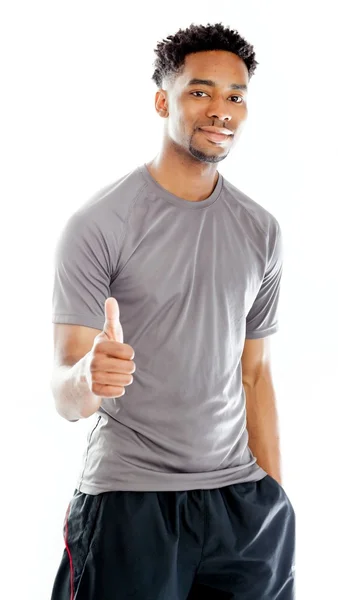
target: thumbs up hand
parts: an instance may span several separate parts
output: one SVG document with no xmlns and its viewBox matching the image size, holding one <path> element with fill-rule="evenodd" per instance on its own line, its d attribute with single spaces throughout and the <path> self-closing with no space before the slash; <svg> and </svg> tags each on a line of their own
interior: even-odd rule
<svg viewBox="0 0 338 600">
<path fill-rule="evenodd" d="M 119 397 L 125 394 L 125 386 L 130 385 L 133 381 L 132 373 L 134 373 L 136 368 L 135 364 L 132 359 L 135 357 L 134 349 L 129 345 L 123 343 L 123 332 L 120 320 L 119 305 L 115 298 L 111 297 L 106 299 L 105 304 L 105 320 L 103 331 L 95 337 L 92 349 L 88 355 L 88 366 L 86 375 L 89 388 L 92 393 L 103 398 L 115 397 Z"/>
</svg>

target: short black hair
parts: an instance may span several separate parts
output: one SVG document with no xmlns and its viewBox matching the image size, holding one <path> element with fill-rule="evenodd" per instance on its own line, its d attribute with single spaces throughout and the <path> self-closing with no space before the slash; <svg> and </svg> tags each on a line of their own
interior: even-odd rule
<svg viewBox="0 0 338 600">
<path fill-rule="evenodd" d="M 237 31 L 225 26 L 220 22 L 213 25 L 209 23 L 205 26 L 192 24 L 186 29 L 179 29 L 176 34 L 167 36 L 167 38 L 158 43 L 154 51 L 157 57 L 153 64 L 155 68 L 152 79 L 160 89 L 163 85 L 165 79 L 172 83 L 176 76 L 182 72 L 184 68 L 185 57 L 189 54 L 203 51 L 214 50 L 223 50 L 234 53 L 241 58 L 247 67 L 250 80 L 256 68 L 259 63 L 255 60 L 255 54 L 253 46 L 248 43 Z"/>
</svg>

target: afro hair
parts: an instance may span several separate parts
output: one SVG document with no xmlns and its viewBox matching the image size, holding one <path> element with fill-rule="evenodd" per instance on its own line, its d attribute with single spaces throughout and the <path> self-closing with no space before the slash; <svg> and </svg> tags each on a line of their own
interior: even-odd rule
<svg viewBox="0 0 338 600">
<path fill-rule="evenodd" d="M 183 30 L 180 28 L 176 34 L 167 36 L 167 38 L 158 43 L 154 51 L 157 57 L 153 64 L 155 68 L 152 79 L 160 89 L 163 86 L 164 80 L 172 83 L 177 75 L 183 72 L 186 55 L 203 51 L 222 50 L 234 53 L 243 60 L 248 70 L 250 80 L 258 64 L 255 58 L 255 53 L 253 47 L 235 30 L 229 28 L 225 28 L 221 23 L 202 25 L 196 25 L 192 23 L 189 27 Z"/>
</svg>

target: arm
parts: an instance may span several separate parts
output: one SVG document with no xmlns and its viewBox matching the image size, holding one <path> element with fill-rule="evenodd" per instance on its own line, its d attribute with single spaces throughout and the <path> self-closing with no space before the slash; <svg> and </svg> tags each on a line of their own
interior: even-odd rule
<svg viewBox="0 0 338 600">
<path fill-rule="evenodd" d="M 91 351 L 96 335 L 100 333 L 104 324 L 104 306 L 106 298 L 110 296 L 110 280 L 115 263 L 115 256 L 117 249 L 116 237 L 121 233 L 115 219 L 112 223 L 102 223 L 88 206 L 75 213 L 69 218 L 61 232 L 56 245 L 54 257 L 54 281 L 52 303 L 52 320 L 54 324 L 54 363 L 50 382 L 57 412 L 67 420 L 72 421 L 91 416 L 100 406 L 101 398 L 93 394 L 88 388 L 86 377 L 86 354 Z M 109 230 L 111 236 L 107 239 L 105 227 Z"/>
<path fill-rule="evenodd" d="M 281 462 L 279 438 L 278 417 L 276 403 L 276 399 L 271 376 L 270 359 L 269 338 L 250 339 L 246 340 L 242 357 L 242 379 L 246 397 L 247 427 L 249 438 L 249 446 L 257 460 L 257 462 L 267 473 L 281 484 L 282 480 L 281 473 Z"/>
<path fill-rule="evenodd" d="M 101 404 L 101 397 L 95 395 L 89 389 L 86 375 L 88 354 L 92 347 L 95 336 L 101 332 L 97 329 L 81 326 L 62 324 L 54 324 L 54 365 L 51 382 L 51 387 L 57 412 L 66 420 L 73 421 L 88 417 L 95 413 Z"/>
<path fill-rule="evenodd" d="M 56 410 L 62 417 L 69 421 L 76 421 L 82 418 L 87 418 L 96 412 L 101 404 L 101 398 L 90 392 L 84 373 L 85 366 L 84 363 L 86 357 L 84 357 L 72 366 L 65 365 L 54 368 L 51 384 L 51 388 L 54 396 Z"/>
</svg>

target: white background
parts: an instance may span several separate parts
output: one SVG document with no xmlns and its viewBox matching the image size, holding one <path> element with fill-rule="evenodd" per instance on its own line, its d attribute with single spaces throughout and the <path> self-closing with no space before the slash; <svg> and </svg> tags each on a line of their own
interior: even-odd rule
<svg viewBox="0 0 338 600">
<path fill-rule="evenodd" d="M 337 592 L 337 395 L 337 226 L 336 222 L 337 120 L 337 59 L 335 6 L 333 2 L 207 2 L 131 2 L 35 1 L 8 3 L 0 18 L 1 68 L 1 353 L 1 523 L 2 568 L 1 595 L 5 599 L 48 600 L 63 550 L 62 526 L 67 506 L 74 489 L 91 419 L 71 424 L 57 415 L 50 389 L 53 349 L 51 315 L 52 269 L 55 241 L 66 219 L 97 190 L 155 156 L 160 146 L 163 122 L 154 110 L 155 85 L 151 80 L 156 42 L 194 22 L 204 24 L 220 21 L 238 30 L 255 48 L 259 64 L 249 89 L 249 116 L 246 128 L 232 154 L 218 166 L 223 175 L 275 215 L 283 229 L 285 256 L 280 309 L 280 332 L 272 337 L 273 369 L 282 436 L 283 485 L 295 508 L 297 520 L 297 545 L 296 568 L 297 600 L 333 599 Z"/>
</svg>

